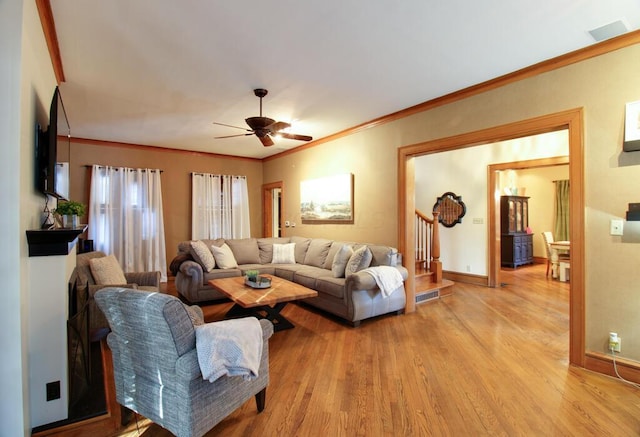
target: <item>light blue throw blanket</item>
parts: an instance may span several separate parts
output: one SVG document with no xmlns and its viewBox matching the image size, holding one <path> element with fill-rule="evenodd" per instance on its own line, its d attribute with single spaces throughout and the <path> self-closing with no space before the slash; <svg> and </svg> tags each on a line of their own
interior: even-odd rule
<svg viewBox="0 0 640 437">
<path fill-rule="evenodd" d="M 258 320 L 254 317 L 238 318 L 200 325 L 195 327 L 196 339 L 196 347 L 199 365 L 204 379 L 212 382 L 223 376 L 241 376 L 246 380 L 252 380 L 257 377 L 263 348 L 262 329 Z"/>
</svg>

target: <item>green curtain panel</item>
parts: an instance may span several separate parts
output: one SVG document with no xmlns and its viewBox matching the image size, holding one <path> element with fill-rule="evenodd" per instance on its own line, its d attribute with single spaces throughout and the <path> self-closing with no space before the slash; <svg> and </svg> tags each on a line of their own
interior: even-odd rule
<svg viewBox="0 0 640 437">
<path fill-rule="evenodd" d="M 554 223 L 554 239 L 557 241 L 562 241 L 569 240 L 569 204 L 570 182 L 569 180 L 560 180 L 558 181 L 554 181 L 555 187 L 555 214 L 556 212 Z"/>
</svg>

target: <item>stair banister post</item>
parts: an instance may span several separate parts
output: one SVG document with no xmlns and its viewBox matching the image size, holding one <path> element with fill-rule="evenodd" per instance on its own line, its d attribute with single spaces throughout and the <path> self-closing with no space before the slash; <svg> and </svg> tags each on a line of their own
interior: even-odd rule
<svg viewBox="0 0 640 437">
<path fill-rule="evenodd" d="M 432 259 L 430 265 L 430 269 L 433 273 L 433 282 L 442 282 L 442 265 L 439 259 L 440 257 L 440 250 L 439 227 L 439 212 L 435 211 L 433 213 L 434 217 L 433 221 L 431 246 L 432 252 L 431 251 Z"/>
</svg>

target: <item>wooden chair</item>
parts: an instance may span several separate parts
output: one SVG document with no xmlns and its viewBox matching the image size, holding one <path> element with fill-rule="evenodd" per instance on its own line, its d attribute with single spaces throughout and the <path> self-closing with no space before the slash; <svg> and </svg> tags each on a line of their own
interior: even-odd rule
<svg viewBox="0 0 640 437">
<path fill-rule="evenodd" d="M 550 268 L 552 263 L 552 250 L 550 244 L 555 241 L 552 232 L 546 231 L 541 233 L 542 234 L 547 254 L 547 262 L 546 275 L 548 278 Z M 570 254 L 562 254 L 558 253 L 558 262 L 569 263 L 570 261 Z"/>
</svg>

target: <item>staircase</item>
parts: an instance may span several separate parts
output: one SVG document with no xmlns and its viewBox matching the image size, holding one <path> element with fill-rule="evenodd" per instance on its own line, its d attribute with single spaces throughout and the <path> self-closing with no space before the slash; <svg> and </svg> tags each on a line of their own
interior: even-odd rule
<svg viewBox="0 0 640 437">
<path fill-rule="evenodd" d="M 455 283 L 442 277 L 442 264 L 440 260 L 440 247 L 438 218 L 439 212 L 433 212 L 433 220 L 419 210 L 415 210 L 415 257 L 415 279 L 416 303 L 422 303 L 448 295 L 452 293 L 451 287 Z"/>
</svg>

